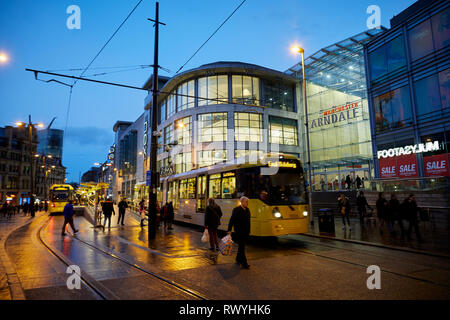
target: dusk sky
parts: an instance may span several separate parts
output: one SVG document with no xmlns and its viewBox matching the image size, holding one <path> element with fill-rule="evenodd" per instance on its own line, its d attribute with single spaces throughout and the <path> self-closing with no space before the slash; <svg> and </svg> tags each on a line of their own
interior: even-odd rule
<svg viewBox="0 0 450 320">
<path fill-rule="evenodd" d="M 65 129 L 69 92 L 69 88 L 55 83 L 36 82 L 32 73 L 26 72 L 25 68 L 44 70 L 56 70 L 60 73 L 78 75 L 81 71 L 64 71 L 73 68 L 85 68 L 139 0 L 108 1 L 104 0 L 3 0 L 0 15 L 0 51 L 11 57 L 8 63 L 0 66 L 0 126 L 13 125 L 18 120 L 27 121 L 30 113 L 34 122 L 49 123 L 53 117 L 58 117 L 52 128 Z M 367 10 L 368 5 L 378 5 L 381 9 L 382 26 L 389 27 L 389 19 L 416 1 L 409 0 L 317 0 L 313 1 L 293 0 L 247 0 L 241 8 L 185 67 L 183 71 L 216 61 L 234 61 L 247 62 L 282 71 L 294 65 L 299 58 L 290 53 L 290 46 L 296 42 L 305 48 L 307 57 L 322 48 L 366 30 Z M 68 181 L 78 182 L 79 174 L 85 172 L 96 162 L 106 161 L 107 152 L 114 139 L 113 125 L 118 120 L 135 121 L 144 110 L 145 92 L 79 81 L 74 88 L 64 145 L 63 164 L 67 167 Z M 161 75 L 172 76 L 243 0 L 212 1 L 208 0 L 160 0 L 160 19 L 168 25 L 160 27 L 160 65 L 172 73 L 161 71 Z M 94 63 L 91 68 L 145 65 L 153 64 L 154 25 L 146 18 L 154 18 L 155 0 L 144 0 L 134 13 Z M 144 69 L 93 77 L 89 78 L 138 86 L 142 86 L 151 74 L 151 69 Z M 81 10 L 81 30 L 69 30 L 65 24 L 69 15 L 65 12 L 69 5 L 78 5 Z M 93 69 L 86 72 L 86 76 L 115 69 Z M 71 83 L 69 79 L 57 78 L 61 81 Z M 52 77 L 39 76 L 47 80 Z"/>
</svg>

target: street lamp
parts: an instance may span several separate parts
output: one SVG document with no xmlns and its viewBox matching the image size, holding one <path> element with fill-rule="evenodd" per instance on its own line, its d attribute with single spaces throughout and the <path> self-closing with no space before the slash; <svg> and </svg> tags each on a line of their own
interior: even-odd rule
<svg viewBox="0 0 450 320">
<path fill-rule="evenodd" d="M 309 189 L 308 193 L 310 213 L 311 224 L 314 224 L 313 210 L 312 203 L 312 184 L 311 161 L 310 151 L 309 132 L 308 109 L 307 104 L 306 83 L 305 74 L 304 53 L 304 49 L 298 46 L 294 46 L 291 50 L 295 53 L 301 53 L 302 73 L 303 91 L 303 95 L 305 114 L 306 137 L 307 143 L 308 163 L 307 161 L 308 166 L 309 180 Z"/>
<path fill-rule="evenodd" d="M 33 149 L 32 145 L 33 135 L 33 129 L 35 129 L 35 125 L 36 126 L 41 128 L 45 126 L 41 123 L 32 123 L 31 119 L 31 115 L 29 115 L 29 119 L 28 126 L 26 123 L 22 122 L 16 122 L 16 125 L 20 128 L 27 126 L 29 135 L 29 148 L 30 164 L 31 168 L 30 173 L 31 186 L 30 193 L 31 217 L 35 217 L 35 213 L 34 202 L 35 202 L 34 195 L 34 177 L 33 170 L 34 172 L 33 163 L 34 165 L 33 156 Z"/>
</svg>

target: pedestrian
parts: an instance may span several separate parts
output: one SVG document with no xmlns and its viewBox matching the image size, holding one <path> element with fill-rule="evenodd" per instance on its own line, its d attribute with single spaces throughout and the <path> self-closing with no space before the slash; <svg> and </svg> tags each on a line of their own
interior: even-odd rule
<svg viewBox="0 0 450 320">
<path fill-rule="evenodd" d="M 380 192 L 379 195 L 377 202 L 376 201 L 377 214 L 379 221 L 379 223 L 380 233 L 383 234 L 383 230 L 382 228 L 388 216 L 388 202 L 385 198 L 383 192 Z"/>
<path fill-rule="evenodd" d="M 161 209 L 161 215 L 164 225 L 164 230 L 167 230 L 168 224 L 168 203 L 167 201 Z"/>
<path fill-rule="evenodd" d="M 360 222 L 362 226 L 364 223 L 364 219 L 367 214 L 367 212 L 366 208 L 369 208 L 371 211 L 372 209 L 370 205 L 369 205 L 365 196 L 364 195 L 363 191 L 359 191 L 359 193 L 356 199 L 358 214 L 359 212 Z"/>
<path fill-rule="evenodd" d="M 401 206 L 399 201 L 394 193 L 391 193 L 391 198 L 389 202 L 389 209 L 391 213 L 392 219 L 392 226 L 394 226 L 395 222 L 396 221 L 397 221 L 400 227 L 401 233 L 401 237 L 403 238 L 405 234 L 403 223 L 403 214 Z M 393 234 L 395 234 L 395 230 L 393 230 Z"/>
<path fill-rule="evenodd" d="M 110 198 L 106 198 L 108 199 L 102 203 L 102 211 L 105 218 L 104 221 L 104 227 L 106 227 L 106 223 L 108 219 L 108 228 L 112 227 L 111 226 L 111 216 L 116 214 L 115 213 L 115 212 L 113 203 Z"/>
<path fill-rule="evenodd" d="M 338 210 L 341 214 L 343 223 L 343 225 L 342 229 L 345 230 L 346 229 L 346 225 L 345 220 L 347 220 L 347 223 L 349 227 L 349 231 L 351 231 L 352 230 L 350 225 L 349 216 L 351 209 L 351 205 L 349 199 L 343 194 L 342 193 L 338 199 Z"/>
<path fill-rule="evenodd" d="M 361 186 L 362 182 L 360 177 L 358 176 L 360 175 L 357 175 L 356 180 L 356 186 L 358 190 L 362 187 Z"/>
<path fill-rule="evenodd" d="M 248 208 L 248 201 L 249 201 L 247 197 L 241 197 L 239 206 L 234 208 L 229 222 L 228 229 L 229 236 L 234 226 L 235 235 L 234 239 L 238 244 L 238 251 L 236 259 L 236 263 L 241 265 L 243 268 L 248 269 L 250 267 L 247 261 L 245 253 L 245 247 L 249 237 L 250 233 L 250 211 Z"/>
<path fill-rule="evenodd" d="M 128 205 L 126 199 L 127 198 L 122 198 L 118 205 L 119 210 L 118 215 L 118 220 L 117 224 L 119 225 L 120 221 L 122 226 L 124 225 L 124 220 L 126 209 L 127 207 L 128 209 Z"/>
<path fill-rule="evenodd" d="M 168 204 L 168 217 L 167 215 L 168 223 L 168 230 L 173 230 L 172 226 L 174 218 L 174 209 L 173 204 L 174 203 L 170 202 Z"/>
<path fill-rule="evenodd" d="M 65 229 L 67 224 L 69 224 L 70 225 L 72 229 L 74 234 L 75 234 L 80 230 L 75 229 L 74 223 L 73 220 L 74 211 L 73 208 L 72 200 L 68 200 L 70 201 L 65 205 L 63 213 L 64 213 L 64 222 L 62 230 L 62 236 L 65 236 Z"/>
<path fill-rule="evenodd" d="M 422 238 L 420 234 L 418 223 L 418 207 L 416 202 L 415 197 L 412 193 L 404 200 L 403 205 L 403 211 L 405 216 L 409 223 L 408 231 L 407 232 L 407 236 L 408 240 L 411 240 L 411 233 L 413 228 L 415 229 L 416 237 L 419 242 L 423 242 Z"/>
<path fill-rule="evenodd" d="M 350 175 L 347 175 L 346 180 L 345 178 L 345 182 L 347 186 L 347 190 L 350 190 L 351 186 L 351 181 L 352 183 Z"/>
<path fill-rule="evenodd" d="M 139 203 L 139 212 L 141 220 L 140 225 L 142 227 L 144 226 L 145 212 L 145 202 L 143 198 Z"/>
<path fill-rule="evenodd" d="M 222 216 L 222 212 L 220 206 L 218 206 L 213 198 L 209 198 L 207 201 L 207 205 L 205 213 L 205 219 L 204 223 L 205 227 L 208 231 L 209 235 L 210 246 L 210 250 L 215 251 L 219 251 L 219 245 L 217 233 L 220 224 L 220 220 Z"/>
</svg>

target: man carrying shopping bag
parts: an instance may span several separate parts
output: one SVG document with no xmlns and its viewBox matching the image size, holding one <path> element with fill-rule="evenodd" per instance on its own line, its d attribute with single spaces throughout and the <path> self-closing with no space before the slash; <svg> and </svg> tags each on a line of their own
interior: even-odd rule
<svg viewBox="0 0 450 320">
<path fill-rule="evenodd" d="M 232 228 L 234 227 L 235 233 L 235 239 L 238 244 L 238 251 L 236 259 L 236 263 L 240 264 L 244 268 L 248 270 L 250 266 L 248 265 L 245 253 L 245 247 L 249 237 L 250 231 L 250 211 L 247 206 L 248 206 L 248 198 L 243 196 L 240 200 L 240 206 L 233 209 L 231 218 L 230 219 L 228 227 L 228 235 L 231 235 Z"/>
</svg>

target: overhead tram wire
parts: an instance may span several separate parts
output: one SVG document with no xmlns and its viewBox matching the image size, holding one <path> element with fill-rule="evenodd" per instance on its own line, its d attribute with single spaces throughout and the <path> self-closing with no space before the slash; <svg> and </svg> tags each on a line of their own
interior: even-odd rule
<svg viewBox="0 0 450 320">
<path fill-rule="evenodd" d="M 86 72 L 106 47 L 118 32 L 130 17 L 142 2 L 144 0 L 139 0 L 139 1 L 136 5 L 115 31 L 112 35 L 103 46 L 100 50 L 95 56 L 84 70 L 79 77 L 83 77 Z M 79 79 L 76 79 L 73 83 L 70 91 L 69 98 L 69 102 L 67 110 L 66 123 L 64 134 L 64 136 L 67 130 L 68 122 L 71 104 L 73 87 Z"/>
<path fill-rule="evenodd" d="M 178 70 L 175 74 L 177 74 L 183 69 L 186 64 L 190 62 L 190 61 L 202 48 L 221 28 L 235 13 L 246 1 L 247 0 L 243 0 L 239 5 L 225 20 L 212 34 L 194 53 Z"/>
</svg>

